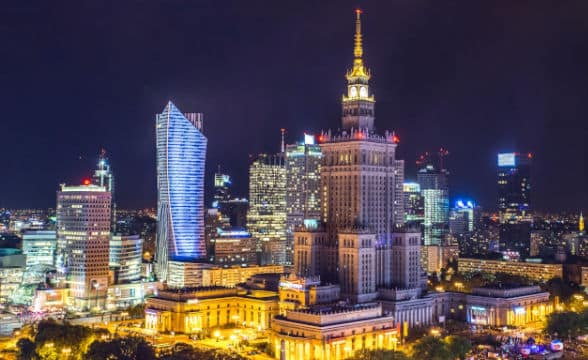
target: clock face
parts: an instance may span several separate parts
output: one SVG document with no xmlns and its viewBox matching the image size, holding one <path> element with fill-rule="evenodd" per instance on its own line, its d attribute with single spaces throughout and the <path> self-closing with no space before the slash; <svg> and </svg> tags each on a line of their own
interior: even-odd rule
<svg viewBox="0 0 588 360">
<path fill-rule="evenodd" d="M 357 89 L 354 85 L 352 88 L 351 86 L 349 93 L 351 98 L 353 98 L 357 97 Z"/>
<path fill-rule="evenodd" d="M 361 98 L 366 98 L 368 96 L 367 92 L 367 88 L 362 86 L 360 89 L 360 93 L 359 94 Z"/>
</svg>

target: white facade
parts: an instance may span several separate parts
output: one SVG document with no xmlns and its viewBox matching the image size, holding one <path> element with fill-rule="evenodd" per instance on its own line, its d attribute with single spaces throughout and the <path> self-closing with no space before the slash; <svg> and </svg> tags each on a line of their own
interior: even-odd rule
<svg viewBox="0 0 588 360">
<path fill-rule="evenodd" d="M 110 242 L 110 250 L 109 263 L 110 267 L 115 269 L 115 278 L 117 284 L 126 283 L 141 280 L 141 274 L 143 240 L 137 235 L 126 236 L 116 235 L 112 235 Z"/>
<path fill-rule="evenodd" d="M 57 235 L 55 231 L 39 230 L 37 231 L 27 231 L 23 234 L 22 247 L 23 254 L 26 255 L 26 264 L 27 268 L 38 265 L 46 265 L 53 266 L 54 264 L 57 239 Z"/>
</svg>

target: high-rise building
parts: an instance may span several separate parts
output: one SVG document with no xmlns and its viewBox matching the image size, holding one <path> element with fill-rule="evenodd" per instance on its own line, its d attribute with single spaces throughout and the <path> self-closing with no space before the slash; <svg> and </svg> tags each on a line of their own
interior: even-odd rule
<svg viewBox="0 0 588 360">
<path fill-rule="evenodd" d="M 284 158 L 282 154 L 273 155 L 261 154 L 251 164 L 249 172 L 249 211 L 247 217 L 247 227 L 253 238 L 257 241 L 258 251 L 262 253 L 261 264 L 284 264 L 286 260 L 286 169 L 284 165 Z"/>
<path fill-rule="evenodd" d="M 532 219 L 530 198 L 531 184 L 530 180 L 531 172 L 532 153 L 522 154 L 514 152 L 512 153 L 502 153 L 498 154 L 498 207 L 500 222 L 500 250 L 510 250 L 519 252 L 520 256 L 525 257 L 530 255 L 530 236 Z"/>
<path fill-rule="evenodd" d="M 454 207 L 450 210 L 449 221 L 449 231 L 453 234 L 459 234 L 470 233 L 474 231 L 475 226 L 479 221 L 480 214 L 479 210 L 472 201 L 457 200 Z"/>
<path fill-rule="evenodd" d="M 182 114 L 170 100 L 161 114 L 156 115 L 157 172 L 158 188 L 157 237 L 156 244 L 157 277 L 162 281 L 167 280 L 169 261 L 188 262 L 206 261 L 207 257 L 204 235 L 204 177 L 207 139 L 202 133 L 202 114 Z"/>
<path fill-rule="evenodd" d="M 77 309 L 87 309 L 95 307 L 104 307 L 107 293 L 109 264 L 109 252 L 111 209 L 111 200 L 110 193 L 103 187 L 91 184 L 90 180 L 85 180 L 84 185 L 76 186 L 61 185 L 61 190 L 57 192 L 57 259 L 56 263 L 58 270 L 66 274 L 72 300 L 73 307 Z"/>
<path fill-rule="evenodd" d="M 26 266 L 29 268 L 40 265 L 43 266 L 53 266 L 54 264 L 57 239 L 57 235 L 55 231 L 51 230 L 28 230 L 23 234 L 22 245 L 22 251 L 25 256 L 26 254 Z"/>
<path fill-rule="evenodd" d="M 438 245 L 442 244 L 445 236 L 448 233 L 449 209 L 448 172 L 444 169 L 440 169 L 429 163 L 418 171 L 417 176 L 421 191 L 422 196 L 424 199 L 424 245 Z"/>
<path fill-rule="evenodd" d="M 303 225 L 305 220 L 312 220 L 319 221 L 321 213 L 320 167 L 322 156 L 320 146 L 316 144 L 314 136 L 305 134 L 304 142 L 286 146 L 285 152 L 286 170 L 286 187 L 288 190 L 286 194 L 287 224 L 286 263 L 291 265 L 293 261 L 292 252 L 294 233 L 296 227 Z"/>
<path fill-rule="evenodd" d="M 231 180 L 230 176 L 221 172 L 220 165 L 217 172 L 214 175 L 214 196 L 213 207 L 220 208 L 222 203 L 228 201 L 231 197 L 230 188 L 231 184 Z"/>
<path fill-rule="evenodd" d="M 111 193 L 111 231 L 114 232 L 116 231 L 117 220 L 115 196 L 115 180 L 107 154 L 106 150 L 102 149 L 99 156 L 98 161 L 97 168 L 93 176 L 93 184 L 100 186 L 105 187 L 105 189 Z"/>
<path fill-rule="evenodd" d="M 421 190 L 419 184 L 415 182 L 406 182 L 403 184 L 404 202 L 404 207 L 406 215 L 405 217 L 405 221 L 410 224 L 422 224 L 424 220 L 424 200 L 421 194 Z"/>
<path fill-rule="evenodd" d="M 347 94 L 342 96 L 342 130 L 339 132 L 323 131 L 318 138 L 323 156 L 321 171 L 322 221 L 326 223 L 327 239 L 321 252 L 321 276 L 327 280 L 335 280 L 339 263 L 345 259 L 339 259 L 341 242 L 339 232 L 353 228 L 366 230 L 376 236 L 371 246 L 385 248 L 384 255 L 377 257 L 376 270 L 376 284 L 390 283 L 389 272 L 382 270 L 389 268 L 390 259 L 389 248 L 392 234 L 396 226 L 403 224 L 405 219 L 403 186 L 404 176 L 404 161 L 396 159 L 395 153 L 399 138 L 392 132 L 376 133 L 374 125 L 374 112 L 375 100 L 369 89 L 370 71 L 364 66 L 360 14 L 359 10 L 357 11 L 353 67 L 346 75 L 347 81 Z"/>
<path fill-rule="evenodd" d="M 240 228 L 228 228 L 226 229 L 219 229 L 217 235 L 214 239 L 214 260 L 215 264 L 226 267 L 234 265 L 245 266 L 257 264 L 256 241 L 252 238 L 251 234 L 244 229 Z"/>
<path fill-rule="evenodd" d="M 532 153 L 524 154 L 516 153 L 502 153 L 498 154 L 498 207 L 501 223 L 515 223 L 521 220 L 528 220 L 530 217 L 530 212 L 531 208 L 530 199 L 531 181 L 530 183 Z"/>
<path fill-rule="evenodd" d="M 109 265 L 114 272 L 115 284 L 122 284 L 141 280 L 142 251 L 143 247 L 143 239 L 141 239 L 139 235 L 121 236 L 123 235 L 112 235 L 110 242 Z"/>
</svg>

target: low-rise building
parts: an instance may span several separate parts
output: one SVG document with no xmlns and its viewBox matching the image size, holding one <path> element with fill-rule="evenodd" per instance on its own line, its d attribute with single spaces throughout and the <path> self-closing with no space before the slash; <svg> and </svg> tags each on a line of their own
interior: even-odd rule
<svg viewBox="0 0 588 360">
<path fill-rule="evenodd" d="M 278 314 L 278 298 L 276 293 L 262 290 L 255 290 L 248 292 L 242 291 L 238 289 L 218 286 L 204 287 L 160 290 L 156 296 L 146 299 L 145 322 L 145 327 L 155 332 L 171 332 L 193 334 L 209 331 L 214 328 L 230 325 L 240 325 L 263 329 L 269 328 L 271 319 Z"/>
<path fill-rule="evenodd" d="M 270 342 L 275 358 L 284 360 L 325 359 L 336 360 L 348 358 L 353 355 L 356 351 L 364 349 L 396 349 L 399 335 L 399 328 L 394 321 L 393 316 L 384 313 L 380 303 L 369 303 L 358 305 L 331 305 L 317 306 L 307 309 L 288 310 L 285 315 L 279 315 L 272 321 L 270 335 Z"/>
<path fill-rule="evenodd" d="M 497 287 L 492 287 L 474 288 L 471 294 L 466 295 L 467 306 L 466 315 L 468 323 L 479 325 L 502 326 L 522 326 L 533 322 L 544 321 L 547 315 L 553 311 L 553 304 L 549 300 L 549 292 L 541 291 L 540 286 L 514 286 L 502 285 Z"/>
<path fill-rule="evenodd" d="M 563 278 L 563 264 L 553 264 L 534 262 L 524 262 L 467 258 L 458 258 L 458 271 L 462 273 L 473 272 L 502 273 L 527 277 L 539 281 L 544 282 L 554 278 Z"/>
</svg>

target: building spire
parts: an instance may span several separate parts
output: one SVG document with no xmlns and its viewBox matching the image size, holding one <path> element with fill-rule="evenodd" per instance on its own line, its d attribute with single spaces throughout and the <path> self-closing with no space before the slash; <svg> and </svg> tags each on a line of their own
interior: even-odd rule
<svg viewBox="0 0 588 360">
<path fill-rule="evenodd" d="M 286 129 L 285 128 L 282 128 L 280 129 L 281 133 L 281 153 L 284 153 L 285 151 L 285 133 Z"/>
<path fill-rule="evenodd" d="M 582 212 L 580 212 L 579 223 L 579 230 L 580 232 L 584 232 L 585 225 L 584 222 L 584 218 Z"/>
<path fill-rule="evenodd" d="M 361 15 L 362 11 L 359 8 L 355 10 L 356 14 L 356 30 L 354 38 L 355 42 L 354 53 L 354 57 L 357 58 L 362 58 L 363 54 L 362 40 L 361 27 Z"/>
</svg>

